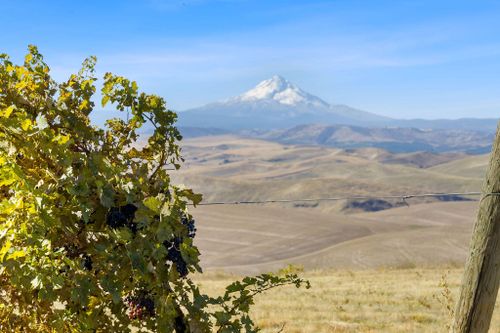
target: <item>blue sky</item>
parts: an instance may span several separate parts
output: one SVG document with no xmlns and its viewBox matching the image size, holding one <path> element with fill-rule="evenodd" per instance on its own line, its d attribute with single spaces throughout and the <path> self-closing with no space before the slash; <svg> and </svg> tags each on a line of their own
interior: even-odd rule
<svg viewBox="0 0 500 333">
<path fill-rule="evenodd" d="M 426 118 L 499 117 L 500 110 L 500 1 L 409 1 L 347 0 L 343 1 L 223 0 L 69 1 L 0 0 L 0 49 L 20 62 L 28 44 L 36 44 L 51 67 L 54 77 L 60 80 L 76 70 L 87 55 L 97 55 L 99 74 L 109 71 L 137 80 L 141 89 L 164 96 L 172 109 L 182 110 L 239 94 L 275 74 L 279 74 L 328 102 L 345 104 L 368 111 L 397 118 Z"/>
</svg>

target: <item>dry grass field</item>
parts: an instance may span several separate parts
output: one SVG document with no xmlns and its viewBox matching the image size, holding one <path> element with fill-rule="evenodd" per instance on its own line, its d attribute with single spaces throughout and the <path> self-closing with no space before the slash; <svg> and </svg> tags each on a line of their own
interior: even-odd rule
<svg viewBox="0 0 500 333">
<path fill-rule="evenodd" d="M 411 332 L 419 333 L 446 332 L 451 315 L 447 306 L 452 308 L 456 298 L 462 272 L 460 268 L 436 268 L 388 269 L 366 270 L 318 270 L 300 274 L 311 281 L 312 286 L 310 290 L 287 287 L 272 290 L 258 297 L 252 311 L 253 317 L 265 333 L 277 333 L 283 326 L 283 333 L 318 333 L 335 332 L 388 333 Z M 209 273 L 198 277 L 197 281 L 205 292 L 215 295 L 220 294 L 225 285 L 236 278 L 222 273 Z M 491 333 L 500 333 L 500 300 L 497 304 L 490 329 Z"/>
<path fill-rule="evenodd" d="M 351 269 L 374 268 L 383 266 L 402 267 L 413 267 L 423 265 L 451 264 L 460 265 L 465 259 L 477 202 L 445 202 L 421 204 L 368 213 L 348 214 L 325 214 L 311 209 L 245 205 L 233 206 L 202 206 L 192 210 L 197 221 L 198 234 L 195 240 L 201 251 L 201 263 L 204 268 L 247 274 L 278 270 L 290 264 L 301 265 L 307 269 L 330 268 L 347 268 Z"/>
<path fill-rule="evenodd" d="M 183 183 L 204 194 L 205 201 L 235 200 L 246 200 L 338 196 L 349 194 L 373 195 L 418 192 L 477 191 L 480 187 L 487 163 L 487 155 L 467 156 L 460 154 L 436 154 L 426 153 L 392 154 L 380 149 L 369 148 L 349 151 L 333 148 L 314 146 L 301 146 L 283 145 L 273 142 L 229 136 L 216 136 L 184 140 L 183 145 L 183 154 L 187 161 L 179 172 L 173 173 L 174 180 Z M 329 212 L 339 212 L 345 203 L 334 203 L 322 202 L 316 207 L 316 211 Z"/>
<path fill-rule="evenodd" d="M 390 201 L 396 208 L 375 212 L 346 209 L 346 201 L 251 205 L 200 206 L 191 210 L 197 221 L 198 234 L 195 241 L 201 250 L 203 268 L 240 273 L 255 273 L 280 269 L 289 264 L 303 265 L 306 269 L 337 268 L 415 267 L 420 265 L 459 264 L 464 262 L 478 201 L 441 202 L 434 199 L 410 199 L 408 207 L 399 200 Z M 191 139 L 184 141 L 183 150 L 186 160 L 185 167 L 173 175 L 174 181 L 183 183 L 204 194 L 205 201 L 230 201 L 287 198 L 319 197 L 460 191 L 477 191 L 480 187 L 487 162 L 487 155 L 470 156 L 458 153 L 437 154 L 427 153 L 393 154 L 383 150 L 370 148 L 349 150 L 311 146 L 293 146 L 232 136 L 216 136 Z"/>
<path fill-rule="evenodd" d="M 346 209 L 346 202 L 203 206 L 190 209 L 197 222 L 198 233 L 195 242 L 201 250 L 201 263 L 206 273 L 196 277 L 204 290 L 212 294 L 220 293 L 223 287 L 242 274 L 254 274 L 279 270 L 291 264 L 306 269 L 302 275 L 312 282 L 311 290 L 288 287 L 274 290 L 258 298 L 252 313 L 265 332 L 291 332 L 446 332 L 450 317 L 449 309 L 456 297 L 478 203 L 473 196 L 474 201 L 409 200 L 409 207 L 396 200 L 390 202 L 394 208 L 374 212 Z M 205 201 L 225 201 L 340 196 L 357 194 L 368 195 L 460 191 L 479 191 L 488 161 L 487 155 L 442 154 L 420 153 L 394 154 L 378 149 L 345 150 L 312 146 L 288 146 L 275 143 L 229 136 L 189 139 L 184 142 L 185 167 L 173 175 L 174 181 L 183 183 L 204 194 Z M 500 333 L 500 310 L 497 306 L 490 332 Z"/>
</svg>

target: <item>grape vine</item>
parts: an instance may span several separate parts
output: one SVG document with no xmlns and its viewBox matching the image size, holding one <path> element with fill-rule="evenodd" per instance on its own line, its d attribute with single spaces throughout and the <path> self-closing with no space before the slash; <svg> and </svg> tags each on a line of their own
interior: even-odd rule
<svg viewBox="0 0 500 333">
<path fill-rule="evenodd" d="M 177 114 L 169 110 L 161 97 L 140 92 L 135 82 L 109 73 L 104 74 L 101 92 L 101 104 L 130 114 L 126 121 L 120 118 L 109 119 L 104 128 L 92 126 L 89 115 L 95 111 L 94 98 L 96 92 L 95 57 L 85 59 L 80 71 L 61 83 L 55 82 L 50 75 L 50 69 L 36 47 L 31 46 L 23 64 L 15 64 L 3 53 L 0 58 L 0 332 L 109 332 L 126 333 L 139 330 L 153 332 L 256 332 L 256 328 L 248 313 L 254 295 L 273 287 L 289 284 L 299 287 L 308 283 L 295 275 L 263 275 L 230 284 L 222 297 L 210 297 L 203 294 L 189 276 L 193 272 L 201 273 L 198 248 L 193 244 L 197 229 L 194 220 L 187 210 L 189 205 L 197 205 L 203 197 L 185 186 L 172 184 L 167 169 L 180 168 L 182 160 L 178 143 L 181 136 L 175 125 Z M 139 141 L 138 130 L 148 122 L 154 130 L 148 137 Z"/>
</svg>

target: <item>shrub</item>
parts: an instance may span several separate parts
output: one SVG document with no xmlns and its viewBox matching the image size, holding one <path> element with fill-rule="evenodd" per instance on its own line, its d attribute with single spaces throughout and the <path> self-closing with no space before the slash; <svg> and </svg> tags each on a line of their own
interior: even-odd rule
<svg viewBox="0 0 500 333">
<path fill-rule="evenodd" d="M 235 282 L 228 286 L 224 295 L 216 298 L 203 295 L 189 277 L 191 272 L 200 271 L 198 250 L 193 244 L 196 228 L 186 207 L 200 203 L 202 197 L 191 189 L 171 184 L 167 168 L 179 168 L 182 160 L 178 143 L 182 136 L 174 125 L 177 115 L 166 108 L 165 101 L 160 97 L 139 92 L 136 82 L 109 73 L 105 73 L 101 94 L 103 107 L 109 105 L 127 114 L 126 120 L 116 118 L 108 120 L 104 128 L 93 126 L 88 117 L 94 109 L 93 97 L 96 91 L 95 57 L 85 60 L 79 72 L 60 84 L 51 79 L 49 68 L 36 48 L 31 45 L 23 65 L 15 65 L 6 54 L 0 57 L 0 331 L 25 332 L 129 332 L 135 328 L 158 332 L 233 332 L 257 330 L 247 313 L 255 295 L 277 285 L 294 284 L 298 287 L 307 283 L 293 274 L 278 276 L 267 274 Z M 147 122 L 155 130 L 142 144 L 137 131 Z"/>
</svg>

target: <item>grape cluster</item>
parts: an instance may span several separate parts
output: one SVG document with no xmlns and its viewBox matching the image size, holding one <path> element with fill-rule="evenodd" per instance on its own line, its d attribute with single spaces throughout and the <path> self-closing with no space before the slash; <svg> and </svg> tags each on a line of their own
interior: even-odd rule
<svg viewBox="0 0 500 333">
<path fill-rule="evenodd" d="M 137 207 L 132 204 L 128 204 L 118 207 L 112 207 L 108 212 L 106 218 L 106 222 L 109 227 L 113 229 L 124 227 L 128 227 L 134 234 L 137 230 L 137 225 L 134 221 L 135 215 L 136 210 L 137 212 Z"/>
<path fill-rule="evenodd" d="M 186 226 L 188 233 L 188 237 L 193 238 L 194 238 L 197 230 L 195 227 L 195 223 L 194 219 L 188 217 L 187 215 L 183 214 L 181 217 L 181 223 L 185 226 Z"/>
<path fill-rule="evenodd" d="M 70 245 L 64 245 L 63 247 L 66 252 L 66 254 L 70 259 L 74 259 L 78 258 L 81 259 L 81 263 L 84 269 L 90 271 L 93 269 L 93 265 L 92 258 L 88 254 L 83 252 L 79 247 L 73 244 L 68 244 Z M 60 273 L 64 273 L 61 270 Z"/>
<path fill-rule="evenodd" d="M 131 320 L 137 319 L 142 320 L 146 318 L 153 317 L 155 316 L 155 307 L 154 300 L 148 292 L 142 290 L 126 297 L 125 299 L 128 309 L 128 315 Z"/>
<path fill-rule="evenodd" d="M 185 277 L 189 273 L 186 261 L 182 257 L 180 250 L 180 246 L 183 241 L 183 237 L 176 236 L 170 241 L 165 241 L 163 244 L 167 250 L 167 260 L 171 261 L 175 266 L 177 271 L 181 277 Z M 182 225 L 186 227 L 187 233 L 187 237 L 194 238 L 196 233 L 195 223 L 194 219 L 191 218 L 184 214 L 181 217 L 181 221 Z"/>
<path fill-rule="evenodd" d="M 83 254 L 82 256 L 83 262 L 83 266 L 85 270 L 91 271 L 93 267 L 93 265 L 91 257 L 87 254 Z"/>
<path fill-rule="evenodd" d="M 180 250 L 180 244 L 182 243 L 182 239 L 179 237 L 175 237 L 173 241 L 174 242 L 166 241 L 162 244 L 167 248 L 167 260 L 171 261 L 175 266 L 177 271 L 181 277 L 186 277 L 189 272 L 186 263 L 182 257 Z"/>
<path fill-rule="evenodd" d="M 175 317 L 174 324 L 175 332 L 188 332 L 188 328 L 183 315 L 179 315 Z"/>
</svg>

